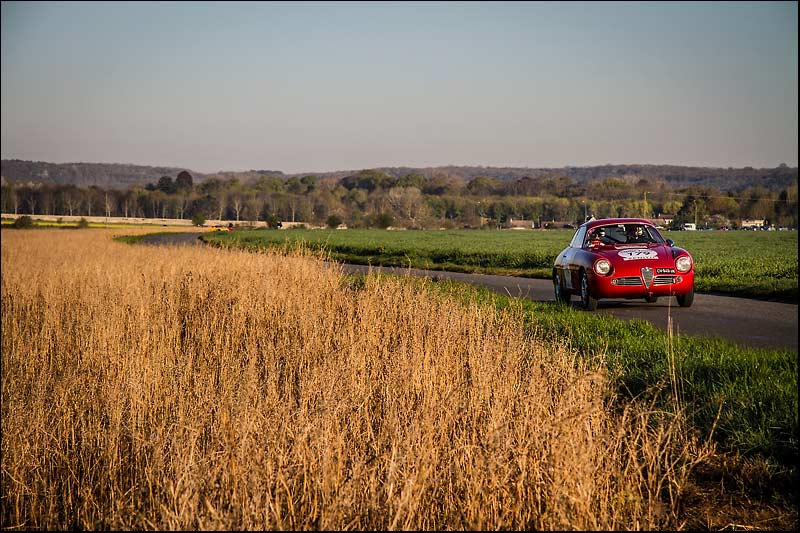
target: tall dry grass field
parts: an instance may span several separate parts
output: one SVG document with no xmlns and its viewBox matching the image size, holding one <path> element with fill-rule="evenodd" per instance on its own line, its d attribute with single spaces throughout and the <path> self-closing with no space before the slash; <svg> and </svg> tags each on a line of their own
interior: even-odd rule
<svg viewBox="0 0 800 533">
<path fill-rule="evenodd" d="M 615 406 L 599 362 L 590 365 L 562 349 L 538 344 L 526 335 L 516 314 L 450 300 L 400 280 L 367 279 L 363 285 L 346 281 L 340 270 L 306 255 L 251 254 L 192 246 L 176 247 L 129 246 L 111 241 L 111 231 L 2 231 L 2 528 L 285 529 L 646 529 L 679 527 L 680 492 L 692 463 L 708 450 L 687 438 L 679 414 L 650 412 L 645 406 Z"/>
</svg>

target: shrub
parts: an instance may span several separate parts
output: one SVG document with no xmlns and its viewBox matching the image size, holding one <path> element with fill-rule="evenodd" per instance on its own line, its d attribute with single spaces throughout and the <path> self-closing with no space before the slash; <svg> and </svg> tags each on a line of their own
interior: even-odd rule
<svg viewBox="0 0 800 533">
<path fill-rule="evenodd" d="M 391 226 L 394 222 L 394 218 L 390 213 L 383 212 L 375 216 L 373 224 L 377 227 L 381 229 L 385 229 Z"/>
<path fill-rule="evenodd" d="M 191 220 L 193 225 L 198 226 L 202 226 L 204 225 L 206 221 L 206 217 L 201 213 L 196 213 L 192 216 Z"/>
<path fill-rule="evenodd" d="M 326 223 L 328 227 L 332 229 L 335 229 L 340 225 L 343 223 L 342 218 L 334 214 L 332 214 L 327 218 Z"/>
<path fill-rule="evenodd" d="M 33 227 L 35 225 L 32 219 L 29 215 L 23 215 L 15 220 L 12 227 L 19 229 L 25 229 Z"/>
<path fill-rule="evenodd" d="M 281 228 L 282 223 L 277 216 L 273 214 L 269 214 L 264 217 L 266 223 L 268 228 L 273 229 Z"/>
</svg>

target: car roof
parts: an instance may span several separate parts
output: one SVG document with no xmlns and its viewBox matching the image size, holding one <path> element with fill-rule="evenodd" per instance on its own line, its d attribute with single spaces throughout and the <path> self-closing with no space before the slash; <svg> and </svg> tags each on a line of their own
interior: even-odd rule
<svg viewBox="0 0 800 533">
<path fill-rule="evenodd" d="M 633 223 L 643 224 L 651 226 L 655 226 L 650 220 L 639 218 L 609 218 L 607 219 L 599 219 L 587 221 L 583 225 L 589 230 L 596 227 L 601 226 L 621 224 L 635 224 Z"/>
</svg>

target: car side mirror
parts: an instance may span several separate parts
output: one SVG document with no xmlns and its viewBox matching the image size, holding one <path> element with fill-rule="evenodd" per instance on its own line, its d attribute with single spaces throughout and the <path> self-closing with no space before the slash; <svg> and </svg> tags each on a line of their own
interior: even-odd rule
<svg viewBox="0 0 800 533">
<path fill-rule="evenodd" d="M 671 247 L 674 246 L 675 243 L 674 242 L 672 239 L 666 239 L 666 243 Z"/>
</svg>

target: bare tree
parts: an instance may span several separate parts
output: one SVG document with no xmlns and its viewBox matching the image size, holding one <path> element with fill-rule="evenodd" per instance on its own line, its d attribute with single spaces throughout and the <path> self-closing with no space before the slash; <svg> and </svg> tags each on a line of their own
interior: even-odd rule
<svg viewBox="0 0 800 533">
<path fill-rule="evenodd" d="M 75 211 L 79 207 L 80 203 L 80 198 L 71 187 L 62 191 L 61 196 L 63 205 L 66 206 L 68 214 L 73 217 Z"/>
<path fill-rule="evenodd" d="M 2 186 L 2 210 L 7 213 L 13 206 L 13 211 L 15 215 L 18 214 L 19 200 L 19 196 L 13 184 L 8 184 L 4 183 Z"/>
<path fill-rule="evenodd" d="M 35 212 L 38 200 L 36 192 L 32 188 L 28 193 L 25 199 L 29 209 L 29 214 L 33 215 L 37 214 Z"/>
<path fill-rule="evenodd" d="M 123 195 L 122 200 L 123 217 L 127 218 L 129 217 L 130 209 L 131 211 L 133 200 L 133 195 L 130 191 L 126 191 Z"/>
<path fill-rule="evenodd" d="M 161 206 L 161 204 L 164 194 L 160 191 L 149 191 L 148 198 L 150 209 L 151 214 L 151 218 L 158 218 L 158 211 Z"/>
<path fill-rule="evenodd" d="M 288 194 L 290 195 L 286 195 L 286 204 L 291 214 L 290 216 L 291 222 L 295 222 L 298 200 L 297 196 L 293 194 Z"/>
<path fill-rule="evenodd" d="M 176 218 L 183 220 L 186 209 L 190 202 L 190 198 L 188 194 L 184 194 L 179 192 L 175 197 L 175 202 L 174 202 Z"/>
<path fill-rule="evenodd" d="M 165 197 L 161 199 L 161 218 L 168 218 L 167 216 L 171 203 L 172 203 L 169 197 Z"/>
<path fill-rule="evenodd" d="M 85 191 L 84 198 L 84 202 L 83 204 L 86 209 L 86 214 L 91 217 L 93 209 L 96 200 L 95 189 L 90 187 L 89 189 Z"/>
<path fill-rule="evenodd" d="M 220 191 L 217 199 L 218 203 L 217 207 L 218 213 L 217 220 L 223 220 L 224 213 L 227 207 L 227 195 Z"/>
<path fill-rule="evenodd" d="M 55 199 L 53 189 L 48 186 L 44 186 L 40 191 L 40 197 L 41 205 L 43 210 L 43 214 L 49 215 L 55 214 Z"/>
<path fill-rule="evenodd" d="M 240 215 L 245 204 L 245 200 L 242 194 L 238 192 L 236 192 L 231 195 L 231 204 L 235 214 L 235 216 L 237 223 L 240 219 Z"/>
<path fill-rule="evenodd" d="M 249 194 L 246 199 L 244 211 L 247 218 L 247 220 L 254 221 L 258 220 L 259 215 L 264 207 L 264 203 L 260 195 L 254 194 Z"/>
<path fill-rule="evenodd" d="M 419 217 L 424 206 L 424 201 L 420 190 L 415 187 L 394 187 L 387 192 L 386 198 L 393 209 L 411 222 L 413 226 L 417 226 Z"/>
<path fill-rule="evenodd" d="M 104 196 L 104 205 L 106 217 L 111 217 L 113 212 L 115 209 L 115 204 L 113 196 L 107 191 L 105 191 Z"/>
</svg>

